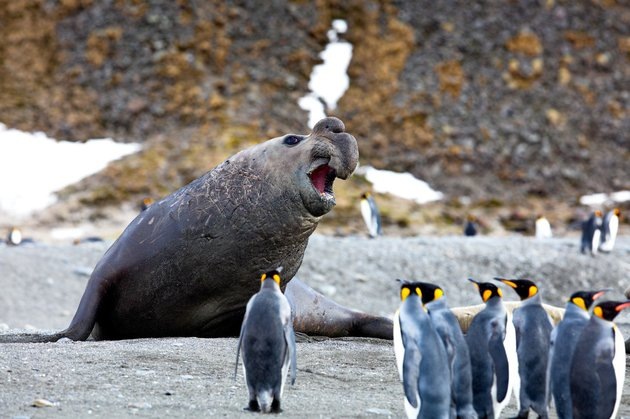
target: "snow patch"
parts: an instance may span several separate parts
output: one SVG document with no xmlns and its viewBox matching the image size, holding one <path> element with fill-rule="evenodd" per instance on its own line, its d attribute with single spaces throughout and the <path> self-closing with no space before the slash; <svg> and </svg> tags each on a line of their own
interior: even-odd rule
<svg viewBox="0 0 630 419">
<path fill-rule="evenodd" d="M 0 123 L 0 153 L 3 157 L 0 167 L 0 211 L 19 217 L 24 217 L 55 202 L 54 192 L 59 190 L 105 168 L 109 162 L 140 150 L 140 144 L 132 143 L 117 143 L 110 139 L 94 139 L 81 143 L 55 140 L 40 132 L 32 133 L 11 129 Z"/>
</svg>

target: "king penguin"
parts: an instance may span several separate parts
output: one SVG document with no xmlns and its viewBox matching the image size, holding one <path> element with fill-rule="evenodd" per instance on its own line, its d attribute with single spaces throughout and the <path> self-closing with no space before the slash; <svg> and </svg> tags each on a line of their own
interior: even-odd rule
<svg viewBox="0 0 630 419">
<path fill-rule="evenodd" d="M 479 418 L 498 418 L 502 410 L 509 402 L 514 386 L 518 386 L 518 361 L 516 357 L 516 348 L 515 333 L 510 313 L 506 310 L 502 301 L 502 290 L 492 283 L 479 282 L 469 279 L 477 287 L 485 306 L 473 319 L 466 335 L 466 341 L 470 351 L 472 375 L 473 399 L 473 405 Z"/>
<path fill-rule="evenodd" d="M 602 215 L 601 211 L 595 210 L 587 220 L 583 222 L 582 227 L 581 246 L 580 251 L 584 254 L 587 250 L 593 255 L 597 254 L 600 242 L 601 235 Z"/>
<path fill-rule="evenodd" d="M 589 310 L 594 301 L 604 294 L 606 290 L 596 291 L 578 291 L 572 294 L 566 304 L 563 319 L 553 330 L 551 335 L 548 374 L 548 389 L 553 398 L 557 414 L 560 419 L 572 419 L 572 407 L 570 391 L 570 368 L 577 341 L 582 331 L 589 319 Z"/>
<path fill-rule="evenodd" d="M 23 240 L 23 238 L 22 233 L 20 229 L 16 227 L 11 227 L 7 235 L 6 243 L 9 245 L 13 246 L 17 246 L 21 244 Z"/>
<path fill-rule="evenodd" d="M 434 284 L 422 282 L 414 282 L 421 290 L 422 303 L 426 309 L 433 324 L 445 347 L 450 370 L 451 384 L 451 417 L 462 419 L 476 419 L 477 415 L 473 407 L 471 366 L 470 361 L 470 354 L 460 326 L 458 320 L 449 308 L 442 288 Z"/>
<path fill-rule="evenodd" d="M 472 215 L 468 215 L 466 223 L 464 229 L 464 235 L 467 236 L 471 237 L 477 235 L 476 217 Z"/>
<path fill-rule="evenodd" d="M 625 364 L 626 356 L 623 337 L 613 321 L 620 311 L 630 306 L 630 300 L 626 301 L 605 301 L 598 304 L 594 307 L 590 318 L 579 337 L 571 365 L 570 382 L 573 418 L 578 419 L 584 419 L 615 418 L 620 405 L 625 373 Z"/>
<path fill-rule="evenodd" d="M 514 289 L 521 300 L 521 305 L 513 310 L 513 320 L 516 336 L 516 349 L 520 382 L 519 394 L 514 393 L 519 399 L 520 409 L 517 418 L 527 418 L 530 409 L 537 413 L 539 418 L 549 418 L 548 408 L 547 375 L 551 332 L 553 328 L 553 324 L 549 316 L 543 307 L 541 295 L 537 286 L 533 281 L 526 279 L 493 278 L 494 279 L 500 281 Z"/>
<path fill-rule="evenodd" d="M 550 224 L 546 217 L 539 215 L 535 222 L 535 237 L 538 239 L 546 239 L 552 237 L 552 233 Z"/>
<path fill-rule="evenodd" d="M 611 252 L 613 249 L 615 243 L 619 225 L 620 209 L 616 208 L 606 213 L 602 221 L 601 234 L 601 242 L 599 246 L 599 250 L 605 253 Z"/>
<path fill-rule="evenodd" d="M 361 195 L 360 207 L 363 219 L 368 229 L 369 236 L 372 238 L 382 235 L 381 216 L 375 201 L 371 193 L 367 192 Z"/>
<path fill-rule="evenodd" d="M 428 315 L 423 309 L 421 299 L 421 290 L 417 285 L 405 281 L 401 281 L 400 295 L 402 303 L 394 316 L 394 328 L 393 335 L 395 356 L 398 370 L 405 394 L 404 399 L 405 411 L 408 418 L 448 419 L 450 414 L 451 394 L 450 380 L 443 379 L 450 373 L 445 349 Z"/>
<path fill-rule="evenodd" d="M 261 275 L 261 290 L 250 298 L 246 307 L 246 312 L 242 325 L 237 350 L 235 373 L 238 366 L 239 352 L 243 352 L 243 365 L 245 377 L 249 393 L 249 402 L 248 409 L 252 411 L 261 411 L 265 413 L 281 411 L 280 404 L 289 366 L 291 370 L 291 384 L 295 382 L 296 372 L 296 351 L 295 336 L 292 323 L 291 309 L 288 301 L 280 289 L 280 268 Z"/>
</svg>

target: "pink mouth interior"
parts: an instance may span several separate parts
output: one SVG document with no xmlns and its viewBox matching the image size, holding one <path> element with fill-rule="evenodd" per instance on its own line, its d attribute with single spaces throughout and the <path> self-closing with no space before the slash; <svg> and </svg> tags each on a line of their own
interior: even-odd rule
<svg viewBox="0 0 630 419">
<path fill-rule="evenodd" d="M 327 165 L 321 165 L 310 174 L 310 178 L 313 185 L 319 192 L 321 194 L 325 193 L 326 181 L 327 177 L 331 170 L 331 168 Z"/>
</svg>

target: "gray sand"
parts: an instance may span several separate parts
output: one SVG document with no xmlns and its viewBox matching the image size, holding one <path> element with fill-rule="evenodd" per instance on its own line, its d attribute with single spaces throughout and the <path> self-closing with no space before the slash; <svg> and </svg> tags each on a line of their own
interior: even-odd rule
<svg viewBox="0 0 630 419">
<path fill-rule="evenodd" d="M 8 344 L 0 346 L 0 417 L 203 417 L 207 416 L 252 417 L 241 409 L 247 404 L 247 393 L 240 365 L 237 380 L 233 380 L 236 339 L 171 338 L 102 342 L 63 342 L 44 344 Z M 489 281 L 492 276 L 527 277 L 537 280 L 547 303 L 562 306 L 567 296 L 576 289 L 612 287 L 609 298 L 620 299 L 630 282 L 630 239 L 622 237 L 613 254 L 594 257 L 579 255 L 577 238 L 544 240 L 518 237 L 447 237 L 366 239 L 357 237 L 335 238 L 316 235 L 312 237 L 299 277 L 341 304 L 390 317 L 399 304 L 397 278 L 420 279 L 441 284 L 452 306 L 480 304 L 480 298 L 466 277 Z M 397 376 L 391 342 L 367 339 L 312 339 L 298 342 L 298 374 L 295 386 L 285 388 L 283 417 L 314 417 L 403 416 L 402 389 Z M 68 325 L 80 298 L 91 269 L 106 249 L 108 244 L 60 245 L 41 244 L 12 248 L 0 245 L 0 329 L 61 329 Z M 630 391 L 627 378 L 619 416 L 630 417 Z M 630 336 L 630 312 L 618 316 L 618 324 L 626 337 Z M 40 408 L 30 406 L 39 398 L 53 405 Z M 505 288 L 506 300 L 516 300 L 516 293 Z M 503 416 L 515 413 L 513 403 Z"/>
</svg>

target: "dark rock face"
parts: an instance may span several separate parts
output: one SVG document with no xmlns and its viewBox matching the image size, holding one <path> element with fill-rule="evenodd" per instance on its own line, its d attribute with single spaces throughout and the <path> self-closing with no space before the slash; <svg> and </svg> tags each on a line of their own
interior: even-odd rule
<svg viewBox="0 0 630 419">
<path fill-rule="evenodd" d="M 447 194 L 511 202 L 531 198 L 572 200 L 581 193 L 630 189 L 626 162 L 630 159 L 628 68 L 630 41 L 626 30 L 630 16 L 628 9 L 614 2 L 508 2 L 406 1 L 242 2 L 42 0 L 0 3 L 0 103 L 0 121 L 14 128 L 43 131 L 58 138 L 78 140 L 103 136 L 145 142 L 145 151 L 115 164 L 66 193 L 89 205 L 113 204 L 147 195 L 164 195 L 200 175 L 240 147 L 289 131 L 305 133 L 306 113 L 297 106 L 298 99 L 306 93 L 309 75 L 325 42 L 332 18 L 345 18 L 350 29 L 345 36 L 353 45 L 350 87 L 334 111 L 358 137 L 362 164 L 411 172 Z"/>
<path fill-rule="evenodd" d="M 505 3 L 474 4 L 462 2 L 398 1 L 392 6 L 356 22 L 358 13 L 348 13 L 351 40 L 355 46 L 351 88 L 340 102 L 341 109 L 349 115 L 371 115 L 352 120 L 358 138 L 367 136 L 373 140 L 362 143 L 361 156 L 384 166 L 411 172 L 448 192 L 474 196 L 504 196 L 508 184 L 512 194 L 541 196 L 558 195 L 566 197 L 580 191 L 628 187 L 623 165 L 630 149 L 628 106 L 628 39 L 622 28 L 629 17 L 628 10 L 616 5 L 595 5 L 589 2 L 553 3 L 543 6 L 536 2 L 520 1 Z M 390 43 L 389 37 L 399 42 L 394 51 L 383 51 Z M 389 74 L 378 72 L 383 61 L 388 61 Z M 389 86 L 372 100 L 368 99 L 382 86 Z M 373 118 L 377 108 L 381 110 L 381 118 Z"/>
</svg>

